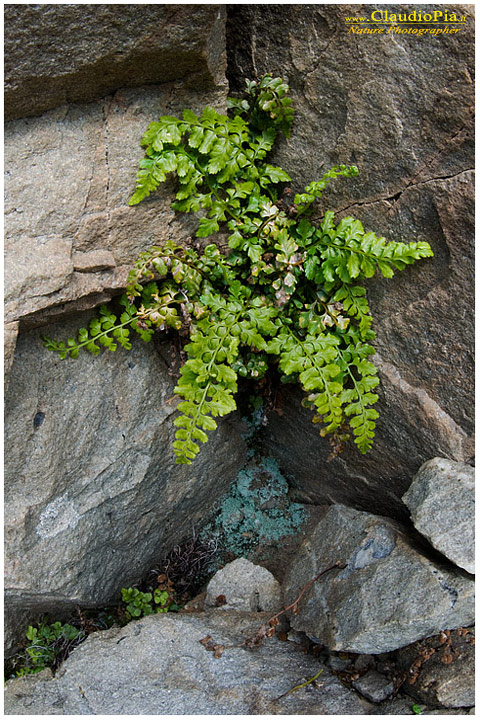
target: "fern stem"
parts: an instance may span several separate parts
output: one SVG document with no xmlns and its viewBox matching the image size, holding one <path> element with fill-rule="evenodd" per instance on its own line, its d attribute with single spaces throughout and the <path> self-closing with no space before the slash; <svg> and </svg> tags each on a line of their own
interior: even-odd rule
<svg viewBox="0 0 480 720">
<path fill-rule="evenodd" d="M 106 336 L 110 333 L 117 329 L 119 329 L 131 324 L 136 318 L 136 314 L 129 319 L 129 320 L 119 324 L 113 326 L 102 332 L 75 346 L 78 350 L 87 345 L 93 342 L 98 341 L 100 337 Z"/>
</svg>

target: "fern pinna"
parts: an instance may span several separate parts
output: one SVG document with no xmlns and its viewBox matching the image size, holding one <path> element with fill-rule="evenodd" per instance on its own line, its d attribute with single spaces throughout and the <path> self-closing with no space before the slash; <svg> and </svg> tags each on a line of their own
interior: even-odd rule
<svg viewBox="0 0 480 720">
<path fill-rule="evenodd" d="M 337 448 L 341 447 L 351 432 L 361 453 L 367 452 L 372 445 L 375 425 L 378 377 L 369 357 L 375 351 L 370 343 L 375 337 L 363 282 L 378 271 L 387 278 L 415 261 L 433 254 L 427 242 L 394 243 L 365 230 L 360 222 L 349 216 L 336 223 L 331 211 L 316 226 L 309 218 L 326 185 L 337 177 L 356 177 L 357 167 L 337 166 L 309 185 L 288 204 L 285 189 L 291 178 L 284 170 L 266 161 L 279 131 L 288 137 L 294 114 L 286 83 L 267 74 L 258 82 L 247 81 L 245 97 L 228 99 L 229 116 L 207 107 L 200 117 L 185 109 L 182 118 L 165 116 L 151 123 L 142 140 L 146 150 L 130 205 L 136 205 L 157 189 L 170 173 L 177 175 L 178 185 L 173 207 L 178 212 L 203 212 L 195 235 L 204 239 L 220 231 L 228 231 L 228 253 L 222 254 L 215 244 L 207 244 L 202 252 L 168 242 L 141 253 L 131 272 L 120 317 L 102 305 L 99 316 L 65 343 L 44 338 L 46 347 L 63 357 L 76 357 L 81 347 L 97 355 L 102 345 L 113 352 L 119 345 L 129 350 L 131 328 L 148 342 L 154 331 L 170 327 L 191 335 L 185 349 L 188 357 L 174 392 L 181 397 L 174 450 L 178 463 L 191 463 L 219 417 L 234 411 L 238 376 L 259 379 L 267 372 L 269 358 L 275 360 L 285 381 L 298 381 L 306 393 L 305 404 L 314 410 L 314 421 L 322 424 L 321 435 L 331 434 Z"/>
</svg>

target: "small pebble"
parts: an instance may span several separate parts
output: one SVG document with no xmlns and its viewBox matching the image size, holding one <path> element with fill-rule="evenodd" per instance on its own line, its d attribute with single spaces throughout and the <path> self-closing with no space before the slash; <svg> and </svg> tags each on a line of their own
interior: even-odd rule
<svg viewBox="0 0 480 720">
<path fill-rule="evenodd" d="M 372 702 L 379 703 L 387 699 L 393 692 L 393 682 L 389 680 L 379 673 L 373 670 L 371 670 L 357 680 L 352 683 L 353 687 L 365 697 Z"/>
</svg>

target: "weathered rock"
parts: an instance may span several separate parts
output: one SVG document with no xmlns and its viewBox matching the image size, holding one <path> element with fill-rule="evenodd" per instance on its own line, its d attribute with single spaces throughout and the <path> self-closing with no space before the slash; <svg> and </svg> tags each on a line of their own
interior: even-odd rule
<svg viewBox="0 0 480 720">
<path fill-rule="evenodd" d="M 125 288 L 128 267 L 135 261 L 139 251 L 168 238 L 184 243 L 189 231 L 189 219 L 172 222 L 174 214 L 170 208 L 171 188 L 160 190 L 155 197 L 136 208 L 128 207 L 128 200 L 134 189 L 139 160 L 143 155 L 139 140 L 151 121 L 163 113 L 178 114 L 187 105 L 199 111 L 207 104 L 223 107 L 224 89 L 185 94 L 185 88 L 171 84 L 160 87 L 117 91 L 115 97 L 85 105 L 60 107 L 42 116 L 7 123 L 5 149 L 6 182 L 5 265 L 6 320 L 10 322 L 26 318 L 69 303 L 84 303 L 89 297 L 91 308 Z"/>
<path fill-rule="evenodd" d="M 128 268 L 140 250 L 169 237 L 183 243 L 190 229 L 189 220 L 179 221 L 171 232 L 170 192 L 165 190 L 136 210 L 126 204 L 134 188 L 138 162 L 143 154 L 139 141 L 149 123 L 161 114 L 179 113 L 187 106 L 200 112 L 207 103 L 223 110 L 226 98 L 224 29 L 226 15 L 223 6 L 175 7 L 160 5 L 146 8 L 93 6 L 87 8 L 35 6 L 11 6 L 7 9 L 6 56 L 6 98 L 7 118 L 25 117 L 8 123 L 5 130 L 5 251 L 6 322 L 22 321 L 24 328 L 46 323 L 51 316 L 95 307 L 124 289 Z M 78 253 L 101 253 L 103 261 L 94 264 Z M 80 106 L 66 104 L 97 100 Z M 115 95 L 96 100 L 107 92 Z M 47 111 L 42 117 L 25 118 Z M 159 83 L 151 87 L 134 88 Z"/>
<path fill-rule="evenodd" d="M 265 432 L 265 448 L 278 459 L 282 470 L 296 479 L 299 498 L 313 503 L 344 502 L 360 508 L 406 519 L 401 497 L 419 466 L 433 456 L 446 456 L 465 463 L 473 456 L 473 313 L 473 141 L 473 15 L 470 6 L 452 6 L 452 10 L 466 17 L 466 26 L 457 34 L 421 38 L 397 33 L 374 37 L 350 33 L 344 19 L 353 13 L 350 5 L 237 5 L 230 10 L 227 31 L 230 81 L 234 89 L 243 86 L 243 79 L 279 68 L 291 86 L 296 115 L 291 138 L 282 144 L 274 159 L 291 174 L 296 191 L 337 163 L 355 163 L 361 171 L 358 180 L 339 180 L 328 187 L 318 212 L 319 218 L 327 208 L 360 218 L 365 227 L 388 239 L 425 240 L 431 244 L 436 257 L 416 264 L 390 280 L 378 277 L 367 283 L 371 309 L 374 316 L 381 384 L 376 445 L 364 458 L 352 447 L 327 465 L 330 449 L 310 421 L 310 413 L 299 408 L 301 393 L 284 388 L 279 401 L 283 416 L 271 412 Z"/>
<path fill-rule="evenodd" d="M 439 566 L 418 551 L 411 543 L 401 525 L 393 521 L 339 505 L 334 505 L 302 546 L 286 577 L 284 588 L 286 603 L 292 603 L 306 584 L 337 561 L 346 562 L 346 568 L 332 570 L 312 585 L 305 593 L 300 604 L 298 615 L 292 617 L 292 625 L 333 650 L 378 654 L 396 649 L 445 629 L 472 624 L 474 615 L 474 583 L 462 573 Z"/>
<path fill-rule="evenodd" d="M 434 458 L 423 465 L 415 476 L 409 489 L 402 499 L 409 509 L 416 529 L 426 537 L 433 546 L 460 567 L 471 573 L 475 573 L 475 542 L 474 538 L 475 524 L 474 471 L 473 467 L 443 458 Z"/>
<path fill-rule="evenodd" d="M 113 599 L 122 585 L 137 579 L 154 557 L 191 533 L 192 522 L 198 524 L 244 462 L 245 452 L 237 420 L 230 418 L 209 447 L 215 467 L 200 460 L 193 472 L 175 465 L 171 452 L 173 379 L 156 349 L 139 344 L 129 355 L 80 358 L 78 362 L 62 364 L 42 348 L 39 333 L 25 331 L 105 302 L 125 288 L 128 269 L 140 250 L 168 238 L 184 242 L 192 220 L 180 220 L 172 231 L 171 186 L 136 209 L 128 207 L 142 150 L 139 142 L 149 123 L 161 114 L 177 114 L 187 106 L 200 112 L 207 103 L 223 110 L 225 103 L 224 9 L 220 6 L 153 6 L 145 7 L 11 6 L 7 12 L 7 117 L 46 114 L 7 122 L 5 147 L 6 195 L 5 279 L 9 348 L 13 355 L 15 331 L 20 327 L 20 347 L 14 359 L 12 385 L 7 401 L 6 525 L 7 607 L 12 618 L 21 612 L 60 611 L 77 602 L 88 605 Z M 42 330 L 53 336 L 72 334 L 90 318 L 77 317 L 73 323 Z M 228 448 L 227 437 L 235 443 L 235 450 Z"/>
<path fill-rule="evenodd" d="M 372 711 L 372 715 L 380 715 L 384 716 L 393 715 L 413 715 L 417 714 L 412 709 L 413 703 L 411 698 L 397 697 L 392 700 L 388 700 L 374 707 Z M 426 710 L 425 705 L 422 710 Z M 426 714 L 423 711 L 422 714 Z"/>
<path fill-rule="evenodd" d="M 290 501 L 288 480 L 279 472 L 277 463 L 271 458 L 254 458 L 249 461 L 238 475 L 227 495 L 219 501 L 216 508 L 214 521 L 204 527 L 204 531 L 218 537 L 220 546 L 228 549 L 231 556 L 248 558 L 252 563 L 268 569 L 277 580 L 283 579 L 284 570 L 294 556 L 303 539 L 318 520 L 318 511 L 323 512 L 324 508 L 311 508 Z"/>
<path fill-rule="evenodd" d="M 372 702 L 379 703 L 387 699 L 392 694 L 394 689 L 393 682 L 381 674 L 373 670 L 371 670 L 357 680 L 352 682 L 352 686 L 357 690 L 365 697 Z"/>
<path fill-rule="evenodd" d="M 74 252 L 72 257 L 73 265 L 73 269 L 79 272 L 92 272 L 114 268 L 116 265 L 115 259 L 113 255 L 110 251 L 100 250 L 93 250 L 89 252 Z"/>
<path fill-rule="evenodd" d="M 472 714 L 471 709 L 450 709 L 452 708 L 446 709 L 443 708 L 439 709 L 429 710 L 425 710 L 420 714 L 427 715 L 446 715 L 450 716 L 455 715 L 465 715 L 476 714 L 474 711 Z"/>
<path fill-rule="evenodd" d="M 341 653 L 337 654 L 332 652 L 333 653 L 329 653 L 327 662 L 329 666 L 333 671 L 338 672 L 342 672 L 346 670 L 352 664 L 352 660 L 350 656 L 345 653 Z"/>
<path fill-rule="evenodd" d="M 395 699 L 387 701 L 375 706 L 372 711 L 372 715 L 380 715 L 384 716 L 393 715 L 412 715 L 414 716 L 419 714 L 424 715 L 446 715 L 450 716 L 476 714 L 466 709 L 429 709 L 429 706 L 422 703 L 413 702 L 412 698 L 404 697 L 396 697 Z M 412 709 L 415 704 L 417 712 Z"/>
<path fill-rule="evenodd" d="M 5 392 L 8 386 L 8 379 L 12 364 L 13 364 L 14 354 L 17 340 L 19 323 L 17 322 L 12 322 L 10 323 L 5 323 L 4 328 L 4 380 Z"/>
<path fill-rule="evenodd" d="M 145 345 L 138 337 L 130 353 L 120 350 L 94 358 L 86 353 L 75 360 L 62 360 L 42 347 L 39 329 L 20 335 L 6 400 L 5 517 L 5 559 L 7 604 L 8 608 L 53 611 L 75 604 L 93 605 L 117 599 L 120 589 L 135 581 L 165 552 L 186 537 L 211 511 L 212 504 L 223 494 L 246 459 L 246 448 L 241 435 L 244 426 L 234 414 L 221 423 L 192 466 L 176 465 L 171 445 L 176 401 L 173 391 L 176 369 L 169 345 L 155 342 Z M 65 337 L 89 321 L 87 315 L 63 327 L 49 326 L 46 334 Z"/>
<path fill-rule="evenodd" d="M 38 114 L 62 104 L 87 101 L 107 95 L 121 87 L 132 87 L 181 80 L 193 88 L 211 86 L 222 80 L 225 49 L 225 11 L 223 5 L 175 6 L 158 4 L 143 7 L 138 5 L 115 6 L 95 5 L 86 6 L 10 5 L 5 10 L 5 105 L 7 117 L 12 118 Z"/>
<path fill-rule="evenodd" d="M 368 654 L 361 654 L 356 657 L 353 664 L 354 670 L 361 673 L 364 673 L 375 665 L 375 656 Z"/>
<path fill-rule="evenodd" d="M 235 610 L 259 612 L 266 611 L 274 612 L 281 609 L 281 592 L 279 583 L 268 570 L 255 564 L 244 558 L 238 558 L 217 572 L 210 581 L 207 587 L 207 593 L 205 603 L 206 607 L 218 607 L 228 610 Z M 218 600 L 219 596 L 224 596 L 224 600 Z"/>
<path fill-rule="evenodd" d="M 279 389 L 277 398 L 282 410 L 281 416 L 274 412 L 269 415 L 268 424 L 263 434 L 263 447 L 265 452 L 274 456 L 285 474 L 295 479 L 292 499 L 302 502 L 318 504 L 337 502 L 348 504 L 364 510 L 408 520 L 408 514 L 401 498 L 419 467 L 429 458 L 440 453 L 461 460 L 470 455 L 471 442 L 468 436 L 436 402 L 432 400 L 421 386 L 413 387 L 403 379 L 396 367 L 386 362 L 377 353 L 373 361 L 379 369 L 381 384 L 377 390 L 381 400 L 375 405 L 380 413 L 373 448 L 363 457 L 351 443 L 334 461 L 326 462 L 331 449 L 326 439 L 320 437 L 312 420 L 312 413 L 301 406 L 304 395 L 300 389 L 284 386 Z"/>
<path fill-rule="evenodd" d="M 442 706 L 448 708 L 472 707 L 475 702 L 475 636 L 474 629 L 461 628 L 429 638 L 397 651 L 397 666 L 407 674 L 407 679 L 402 687 L 403 691 L 434 707 Z"/>
<path fill-rule="evenodd" d="M 255 634 L 261 615 L 236 612 L 222 613 L 215 611 L 209 614 L 154 615 L 123 627 L 93 634 L 69 656 L 54 678 L 36 675 L 6 682 L 5 714 L 112 714 L 147 715 L 312 714 L 334 714 L 361 715 L 369 713 L 369 705 L 345 687 L 325 667 L 317 683 L 278 698 L 296 686 L 317 674 L 322 668 L 317 659 L 301 652 L 295 644 L 272 638 L 253 650 L 242 646 L 244 639 Z M 225 647 L 222 656 L 217 658 L 199 642 L 208 636 Z"/>
</svg>

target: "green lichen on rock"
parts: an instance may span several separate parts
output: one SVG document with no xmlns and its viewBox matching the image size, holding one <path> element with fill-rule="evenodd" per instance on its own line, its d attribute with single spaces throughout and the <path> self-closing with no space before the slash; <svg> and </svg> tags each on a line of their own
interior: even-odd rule
<svg viewBox="0 0 480 720">
<path fill-rule="evenodd" d="M 251 462 L 239 473 L 231 488 L 230 494 L 221 501 L 215 521 L 204 528 L 203 534 L 218 535 L 219 545 L 239 557 L 247 555 L 263 543 L 267 544 L 289 535 L 297 534 L 306 517 L 302 504 L 290 502 L 288 495 L 289 487 L 287 481 L 280 471 L 277 462 L 271 458 L 262 458 L 258 463 Z"/>
</svg>

